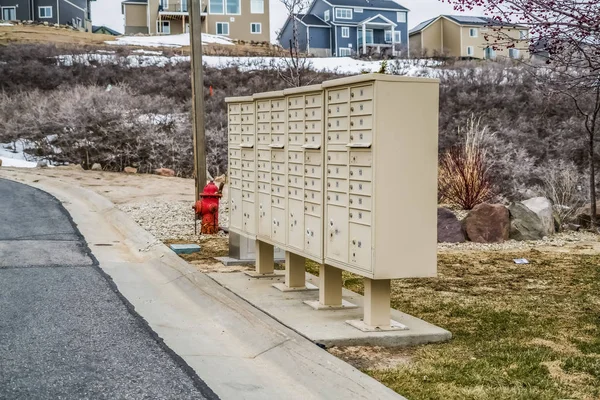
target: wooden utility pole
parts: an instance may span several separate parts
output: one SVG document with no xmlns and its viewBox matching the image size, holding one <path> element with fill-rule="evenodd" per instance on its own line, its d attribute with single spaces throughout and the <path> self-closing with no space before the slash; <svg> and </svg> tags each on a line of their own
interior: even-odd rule
<svg viewBox="0 0 600 400">
<path fill-rule="evenodd" d="M 205 142 L 204 94 L 202 52 L 201 21 L 201 0 L 190 0 L 191 5 L 190 10 L 190 38 L 192 90 L 193 114 L 193 134 L 194 156 L 195 184 L 195 195 L 197 201 L 207 181 L 207 172 Z"/>
</svg>

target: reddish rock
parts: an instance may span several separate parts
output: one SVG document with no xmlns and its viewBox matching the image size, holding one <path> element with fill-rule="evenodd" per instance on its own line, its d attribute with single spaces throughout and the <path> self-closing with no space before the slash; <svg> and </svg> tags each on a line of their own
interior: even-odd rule
<svg viewBox="0 0 600 400">
<path fill-rule="evenodd" d="M 464 222 L 467 235 L 471 241 L 481 243 L 500 243 L 509 239 L 510 227 L 510 217 L 508 209 L 502 205 L 498 204 L 488 204 L 484 203 L 477 206 L 470 211 Z"/>
<path fill-rule="evenodd" d="M 165 168 L 159 168 L 154 170 L 154 173 L 161 176 L 170 177 L 174 177 L 175 175 L 175 171 L 171 169 Z"/>
<path fill-rule="evenodd" d="M 137 168 L 131 167 L 125 167 L 124 170 L 125 173 L 132 174 L 136 174 L 137 172 Z"/>
</svg>

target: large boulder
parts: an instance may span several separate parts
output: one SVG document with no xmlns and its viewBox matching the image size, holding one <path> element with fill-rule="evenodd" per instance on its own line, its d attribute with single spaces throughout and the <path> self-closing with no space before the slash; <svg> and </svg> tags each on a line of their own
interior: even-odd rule
<svg viewBox="0 0 600 400">
<path fill-rule="evenodd" d="M 552 202 L 548 199 L 544 197 L 536 197 L 523 201 L 522 203 L 539 217 L 542 223 L 544 236 L 551 235 L 555 233 L 555 222 Z"/>
<path fill-rule="evenodd" d="M 102 167 L 101 164 L 97 163 L 94 163 L 91 168 L 92 171 L 102 171 Z"/>
<path fill-rule="evenodd" d="M 175 171 L 171 169 L 167 168 L 158 168 L 154 170 L 154 172 L 155 174 L 166 177 L 174 177 L 175 175 Z"/>
<path fill-rule="evenodd" d="M 509 239 L 510 223 L 509 212 L 507 208 L 499 204 L 491 204 L 483 203 L 472 209 L 467 216 L 464 221 L 465 230 L 469 239 L 474 242 L 483 243 L 500 243 Z"/>
<path fill-rule="evenodd" d="M 522 241 L 525 240 L 541 240 L 545 235 L 545 229 L 539 216 L 522 203 L 516 202 L 509 205 L 510 221 L 510 233 L 509 235 L 511 239 Z"/>
<path fill-rule="evenodd" d="M 130 167 L 125 167 L 124 170 L 125 173 L 130 174 L 136 174 L 138 170 L 136 169 L 138 168 Z"/>
<path fill-rule="evenodd" d="M 444 208 L 438 208 L 437 217 L 437 240 L 441 243 L 462 243 L 466 241 L 466 238 L 461 224 L 454 213 L 448 209 Z"/>
</svg>

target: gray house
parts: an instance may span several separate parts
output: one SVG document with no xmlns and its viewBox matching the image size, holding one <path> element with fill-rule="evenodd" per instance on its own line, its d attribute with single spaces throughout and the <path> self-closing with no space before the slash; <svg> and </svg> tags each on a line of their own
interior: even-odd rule
<svg viewBox="0 0 600 400">
<path fill-rule="evenodd" d="M 0 20 L 9 21 L 21 20 L 22 21 L 31 20 L 39 22 L 48 22 L 48 24 L 55 24 L 70 25 L 79 29 L 89 31 L 91 30 L 91 2 L 96 0 L 0 0 Z"/>
<path fill-rule="evenodd" d="M 393 0 L 314 0 L 305 14 L 298 14 L 287 19 L 279 33 L 278 40 L 282 47 L 289 49 L 293 39 L 294 23 L 298 33 L 298 46 L 300 51 L 322 56 L 346 56 L 366 54 L 398 55 L 403 51 L 408 50 L 408 14 L 409 10 Z"/>
</svg>

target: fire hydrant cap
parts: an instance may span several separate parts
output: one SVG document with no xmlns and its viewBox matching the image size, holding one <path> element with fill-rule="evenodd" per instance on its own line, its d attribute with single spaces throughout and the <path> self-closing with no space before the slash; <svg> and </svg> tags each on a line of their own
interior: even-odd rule
<svg viewBox="0 0 600 400">
<path fill-rule="evenodd" d="M 204 187 L 203 191 L 200 195 L 200 196 L 207 197 L 220 197 L 222 196 L 219 192 L 218 194 L 219 189 L 216 184 L 212 181 L 211 181 Z"/>
</svg>

